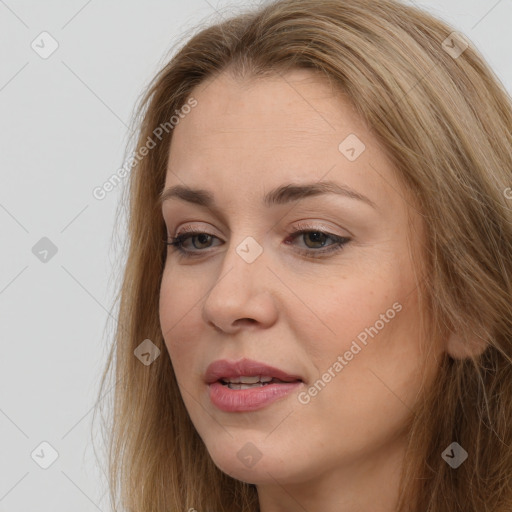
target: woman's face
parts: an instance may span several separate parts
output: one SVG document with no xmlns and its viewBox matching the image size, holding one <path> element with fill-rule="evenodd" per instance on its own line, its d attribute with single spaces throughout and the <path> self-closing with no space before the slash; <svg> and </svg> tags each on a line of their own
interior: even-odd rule
<svg viewBox="0 0 512 512">
<path fill-rule="evenodd" d="M 169 194 L 161 207 L 170 238 L 193 230 L 199 234 L 182 240 L 184 255 L 174 245 L 169 247 L 161 288 L 160 305 L 161 327 L 185 405 L 214 462 L 232 477 L 256 484 L 301 483 L 328 475 L 345 475 L 397 460 L 404 441 L 403 428 L 422 384 L 422 363 L 434 370 L 437 351 L 420 347 L 418 293 L 408 241 L 408 211 L 416 229 L 411 245 L 421 242 L 421 223 L 383 151 L 347 101 L 312 71 L 298 70 L 280 77 L 236 81 L 227 72 L 193 90 L 198 105 L 174 128 L 165 188 L 186 187 L 181 193 Z"/>
</svg>

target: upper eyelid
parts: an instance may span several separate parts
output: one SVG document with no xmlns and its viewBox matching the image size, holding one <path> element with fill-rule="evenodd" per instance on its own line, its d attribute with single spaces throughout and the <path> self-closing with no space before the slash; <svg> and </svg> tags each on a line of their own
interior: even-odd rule
<svg viewBox="0 0 512 512">
<path fill-rule="evenodd" d="M 347 236 L 339 234 L 334 233 L 330 230 L 326 228 L 322 228 L 313 226 L 305 226 L 303 227 L 296 227 L 291 230 L 290 234 L 294 235 L 297 234 L 301 234 L 304 232 L 321 232 L 325 234 L 333 237 L 344 238 L 350 238 L 352 235 Z M 194 228 L 187 229 L 186 228 L 181 231 L 178 231 L 174 236 L 168 235 L 169 237 L 174 238 L 183 236 L 190 235 L 190 237 L 200 234 L 205 234 L 217 238 L 221 238 L 207 230 Z"/>
<path fill-rule="evenodd" d="M 298 231 L 302 229 L 312 231 L 322 231 L 337 236 L 346 236 L 332 231 L 338 229 L 345 231 L 349 237 L 354 236 L 349 229 L 343 226 L 332 227 L 319 225 L 328 221 L 317 219 L 307 220 L 303 220 L 301 219 L 291 223 L 289 230 Z M 190 221 L 182 223 L 184 227 L 180 228 L 185 232 L 203 232 L 217 236 L 209 232 L 213 230 L 219 231 L 215 228 L 209 227 L 202 231 L 203 227 L 195 225 L 195 223 L 211 226 L 209 223 L 201 221 Z M 179 230 L 175 229 L 171 230 L 167 229 L 168 233 L 173 232 L 177 233 Z M 167 228 L 167 222 L 164 218 L 164 224 Z M 275 230 L 276 224 L 274 224 L 271 230 Z M 194 226 L 191 226 L 187 223 L 194 223 Z"/>
</svg>

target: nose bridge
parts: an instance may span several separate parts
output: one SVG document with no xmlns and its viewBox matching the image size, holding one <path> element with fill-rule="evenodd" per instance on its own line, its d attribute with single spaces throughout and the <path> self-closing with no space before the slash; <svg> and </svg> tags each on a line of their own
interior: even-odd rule
<svg viewBox="0 0 512 512">
<path fill-rule="evenodd" d="M 238 292 L 238 295 L 245 292 L 248 294 L 254 292 L 253 285 L 264 282 L 263 275 L 266 270 L 263 243 L 258 241 L 253 236 L 245 236 L 239 241 L 230 241 L 225 253 L 222 265 L 216 282 L 209 295 L 216 289 L 225 288 L 232 288 Z"/>
<path fill-rule="evenodd" d="M 214 324 L 224 330 L 229 330 L 236 320 L 249 318 L 264 323 L 268 322 L 273 318 L 275 306 L 271 294 L 267 288 L 267 273 L 265 252 L 261 243 L 251 236 L 245 236 L 239 241 L 231 242 L 223 256 L 223 261 L 215 282 L 206 297 L 203 306 L 203 317 L 206 322 Z"/>
</svg>

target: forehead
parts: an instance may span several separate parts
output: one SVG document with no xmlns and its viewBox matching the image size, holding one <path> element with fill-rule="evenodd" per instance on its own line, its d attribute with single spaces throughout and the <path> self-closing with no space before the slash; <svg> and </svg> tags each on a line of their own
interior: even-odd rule
<svg viewBox="0 0 512 512">
<path fill-rule="evenodd" d="M 405 206 L 395 172 L 383 149 L 345 96 L 331 85 L 321 74 L 307 70 L 298 70 L 285 74 L 262 78 L 236 79 L 226 72 L 201 84 L 190 93 L 197 101 L 197 106 L 188 113 L 174 129 L 170 149 L 165 187 L 179 184 L 211 190 L 220 202 L 227 204 L 236 200 L 260 202 L 263 190 L 269 190 L 285 183 L 309 183 L 324 179 L 334 181 L 359 191 L 384 209 L 390 215 Z"/>
<path fill-rule="evenodd" d="M 191 95 L 197 100 L 197 106 L 186 115 L 174 129 L 170 150 L 169 165 L 175 168 L 186 168 L 191 172 L 196 168 L 211 168 L 214 162 L 246 170 L 256 167 L 261 172 L 266 168 L 284 162 L 295 176 L 299 170 L 294 164 L 301 160 L 308 165 L 308 174 L 311 179 L 311 172 L 325 172 L 340 159 L 339 145 L 350 133 L 356 133 L 368 143 L 369 133 L 350 103 L 318 73 L 306 70 L 297 70 L 286 74 L 262 78 L 235 79 L 230 73 L 225 72 L 195 88 Z"/>
<path fill-rule="evenodd" d="M 336 140 L 336 132 L 346 130 L 366 132 L 366 128 L 350 103 L 339 91 L 333 89 L 327 80 L 317 72 L 297 70 L 286 74 L 255 78 L 236 79 L 229 73 L 225 72 L 208 80 L 196 88 L 192 94 L 197 100 L 198 105 L 175 130 L 173 137 L 177 146 L 187 142 L 202 145 L 213 143 L 217 140 L 225 144 L 232 140 L 235 146 L 241 143 L 247 143 L 255 149 L 251 141 L 277 147 L 283 144 L 296 142 L 302 145 L 308 138 L 312 144 L 320 143 L 329 144 Z"/>
</svg>

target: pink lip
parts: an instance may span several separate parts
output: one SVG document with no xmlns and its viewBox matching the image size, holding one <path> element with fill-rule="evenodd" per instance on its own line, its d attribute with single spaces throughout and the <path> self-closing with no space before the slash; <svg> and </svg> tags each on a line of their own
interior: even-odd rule
<svg viewBox="0 0 512 512">
<path fill-rule="evenodd" d="M 289 374 L 284 371 L 259 362 L 247 359 L 242 359 L 238 361 L 219 360 L 209 365 L 205 374 L 205 380 L 208 385 L 210 401 L 220 409 L 227 412 L 246 412 L 260 409 L 285 396 L 303 384 L 300 376 Z M 233 390 L 222 384 L 219 379 L 227 379 L 241 376 L 262 376 L 275 378 L 285 382 L 281 383 L 271 383 L 267 385 L 243 390 Z"/>
</svg>

